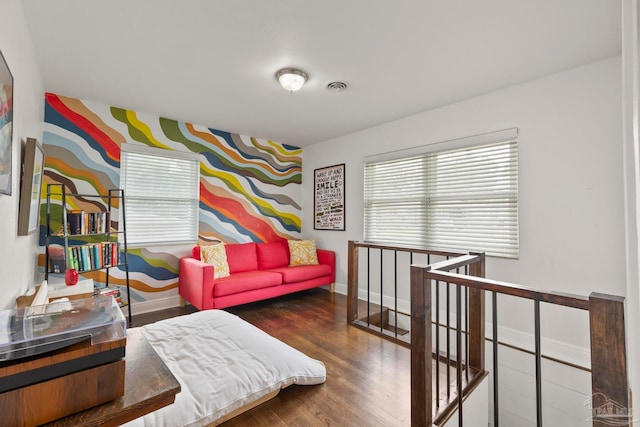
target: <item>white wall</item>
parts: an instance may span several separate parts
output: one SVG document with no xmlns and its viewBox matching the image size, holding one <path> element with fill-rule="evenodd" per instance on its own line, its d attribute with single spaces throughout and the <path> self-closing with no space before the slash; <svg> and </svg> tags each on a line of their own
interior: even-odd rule
<svg viewBox="0 0 640 427">
<path fill-rule="evenodd" d="M 487 258 L 487 277 L 537 288 L 586 295 L 593 291 L 625 295 L 625 253 L 621 111 L 621 57 L 613 57 L 605 60 L 409 117 L 305 148 L 303 184 L 303 234 L 317 238 L 319 246 L 337 251 L 337 289 L 345 291 L 347 276 L 347 240 L 362 240 L 363 160 L 365 156 L 514 127 L 519 129 L 519 174 L 520 256 L 518 260 Z M 313 169 L 344 162 L 346 166 L 346 228 L 345 232 L 313 230 Z M 587 350 L 588 334 L 575 331 L 585 331 L 588 326 L 586 312 L 569 313 L 542 304 L 542 333 L 548 341 L 566 343 Z M 528 332 L 532 331 L 533 317 L 531 305 L 503 298 L 500 323 L 513 329 Z"/>
<path fill-rule="evenodd" d="M 426 112 L 305 148 L 303 184 L 303 235 L 316 237 L 319 247 L 337 251 L 337 291 L 346 292 L 347 270 L 347 240 L 362 240 L 363 163 L 366 156 L 514 127 L 519 128 L 519 179 L 520 255 L 518 260 L 487 258 L 487 277 L 542 289 L 585 295 L 594 291 L 622 295 L 626 293 L 621 82 L 621 57 L 614 57 L 588 65 Z M 585 366 L 589 364 L 588 314 L 542 304 L 542 353 Z M 344 162 L 346 166 L 346 231 L 313 231 L 313 169 Z M 585 419 L 585 402 L 590 386 L 575 389 L 570 379 L 581 371 L 561 366 L 546 370 L 559 380 L 553 387 L 546 385 L 545 404 L 561 409 L 544 414 L 559 421 L 554 412 L 563 413 L 562 423 L 571 418 L 579 426 Z M 532 350 L 533 309 L 532 303 L 500 298 L 499 339 Z M 500 398 L 503 415 L 519 418 L 517 425 L 528 425 L 534 420 L 528 410 L 534 403 L 531 393 L 520 395 L 508 392 Z M 531 384 L 531 372 L 526 372 L 519 376 L 511 373 L 522 372 L 518 364 L 502 359 L 502 389 L 521 382 L 523 374 Z M 487 315 L 492 305 L 487 302 Z"/>
<path fill-rule="evenodd" d="M 41 142 L 44 111 L 44 89 L 20 0 L 0 0 L 0 9 L 2 13 L 2 25 L 0 25 L 0 48 L 14 78 L 14 99 L 12 167 L 13 172 L 12 185 L 12 196 L 0 195 L 0 310 L 10 308 L 15 305 L 15 298 L 41 279 L 35 277 L 37 257 L 37 233 L 26 236 L 17 236 L 17 225 L 20 185 L 21 151 L 27 137 L 34 137 Z"/>
<path fill-rule="evenodd" d="M 488 404 L 489 384 L 489 377 L 485 377 L 476 387 L 473 393 L 463 401 L 463 421 L 466 425 L 481 426 L 488 426 L 488 415 L 486 408 Z M 443 425 L 442 427 L 457 427 L 459 424 L 459 411 L 456 411 Z"/>
</svg>

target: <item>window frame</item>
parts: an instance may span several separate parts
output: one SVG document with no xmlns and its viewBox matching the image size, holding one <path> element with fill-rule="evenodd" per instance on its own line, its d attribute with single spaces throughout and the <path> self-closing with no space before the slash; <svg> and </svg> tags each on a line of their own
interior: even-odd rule
<svg viewBox="0 0 640 427">
<path fill-rule="evenodd" d="M 120 189 L 124 190 L 124 201 L 126 206 L 127 236 L 128 247 L 142 247 L 193 244 L 198 243 L 200 191 L 200 164 L 201 158 L 199 154 L 131 144 L 123 144 L 121 148 L 120 175 Z M 149 172 L 157 172 L 162 165 L 176 168 L 177 174 L 169 174 L 166 169 L 161 173 L 154 173 L 153 180 L 145 179 L 127 169 L 136 165 L 149 167 Z M 154 210 L 161 210 L 171 215 L 152 221 Z M 174 226 L 182 221 L 185 225 L 183 230 Z M 149 230 L 154 227 L 164 227 L 162 232 Z M 144 186 L 151 194 L 141 195 Z M 161 195 L 159 191 L 169 191 L 168 195 Z M 139 165 L 140 159 L 146 159 L 146 163 Z M 181 173 L 184 166 L 188 167 L 186 173 Z M 167 233 L 167 230 L 178 230 L 173 233 Z M 184 187 L 176 188 L 182 182 Z M 156 158 L 156 164 L 148 163 L 154 161 Z M 165 190 L 159 190 L 163 185 Z M 135 182 L 139 178 L 141 182 Z M 140 230 L 135 229 L 140 226 Z"/>
<path fill-rule="evenodd" d="M 501 131 L 452 140 L 369 157 L 365 159 L 363 205 L 363 235 L 366 242 L 440 250 L 485 252 L 489 256 L 519 259 L 518 131 L 514 128 Z M 402 200 L 394 209 L 391 198 L 409 198 L 406 194 L 415 189 L 424 192 L 415 196 L 413 207 L 418 210 L 417 214 L 408 205 L 402 205 Z M 378 168 L 389 167 L 386 185 L 373 180 Z M 432 165 L 449 156 L 448 172 L 439 174 Z M 425 179 L 424 183 L 412 184 L 403 179 L 405 174 L 410 179 Z M 438 188 L 438 180 L 444 181 L 442 188 Z M 421 172 L 415 171 L 420 167 L 425 169 Z M 385 206 L 386 198 L 391 201 Z M 478 185 L 484 179 L 485 183 Z"/>
</svg>

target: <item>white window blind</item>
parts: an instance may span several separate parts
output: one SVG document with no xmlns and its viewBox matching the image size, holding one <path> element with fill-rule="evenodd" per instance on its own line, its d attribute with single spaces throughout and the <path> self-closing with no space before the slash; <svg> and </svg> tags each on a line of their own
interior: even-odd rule
<svg viewBox="0 0 640 427">
<path fill-rule="evenodd" d="M 128 245 L 134 247 L 167 244 L 195 243 L 197 241 L 199 204 L 199 159 L 197 155 L 160 149 L 150 149 L 146 147 L 123 147 L 121 154 L 121 181 L 120 186 L 124 191 L 126 207 L 126 220 Z"/>
<path fill-rule="evenodd" d="M 364 236 L 366 241 L 388 244 L 456 251 L 482 251 L 488 255 L 517 258 L 519 252 L 518 229 L 518 171 L 517 140 L 501 142 L 429 153 L 401 159 L 365 164 Z"/>
</svg>

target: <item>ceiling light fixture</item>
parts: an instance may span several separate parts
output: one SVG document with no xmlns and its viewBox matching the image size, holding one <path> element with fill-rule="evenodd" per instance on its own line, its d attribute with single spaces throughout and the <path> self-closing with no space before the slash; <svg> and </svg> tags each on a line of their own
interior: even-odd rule
<svg viewBox="0 0 640 427">
<path fill-rule="evenodd" d="M 302 88 L 304 84 L 308 79 L 308 75 L 302 71 L 294 68 L 285 68 L 280 70 L 276 72 L 276 77 L 283 88 L 288 91 L 292 93 Z"/>
</svg>

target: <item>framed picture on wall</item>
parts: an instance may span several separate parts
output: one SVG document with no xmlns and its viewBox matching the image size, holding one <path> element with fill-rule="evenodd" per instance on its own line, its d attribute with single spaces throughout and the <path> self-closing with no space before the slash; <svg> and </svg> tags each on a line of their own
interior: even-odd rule
<svg viewBox="0 0 640 427">
<path fill-rule="evenodd" d="M 345 230 L 345 164 L 340 164 L 314 170 L 314 229 L 319 230 Z"/>
<path fill-rule="evenodd" d="M 44 163 L 44 153 L 41 145 L 33 138 L 27 138 L 27 142 L 24 150 L 22 180 L 21 185 L 18 224 L 18 235 L 27 235 L 37 230 L 38 226 Z"/>
<path fill-rule="evenodd" d="M 1 52 L 0 53 L 0 194 L 4 194 L 11 195 L 12 183 L 12 146 L 13 98 L 13 78 L 11 73 Z"/>
</svg>

